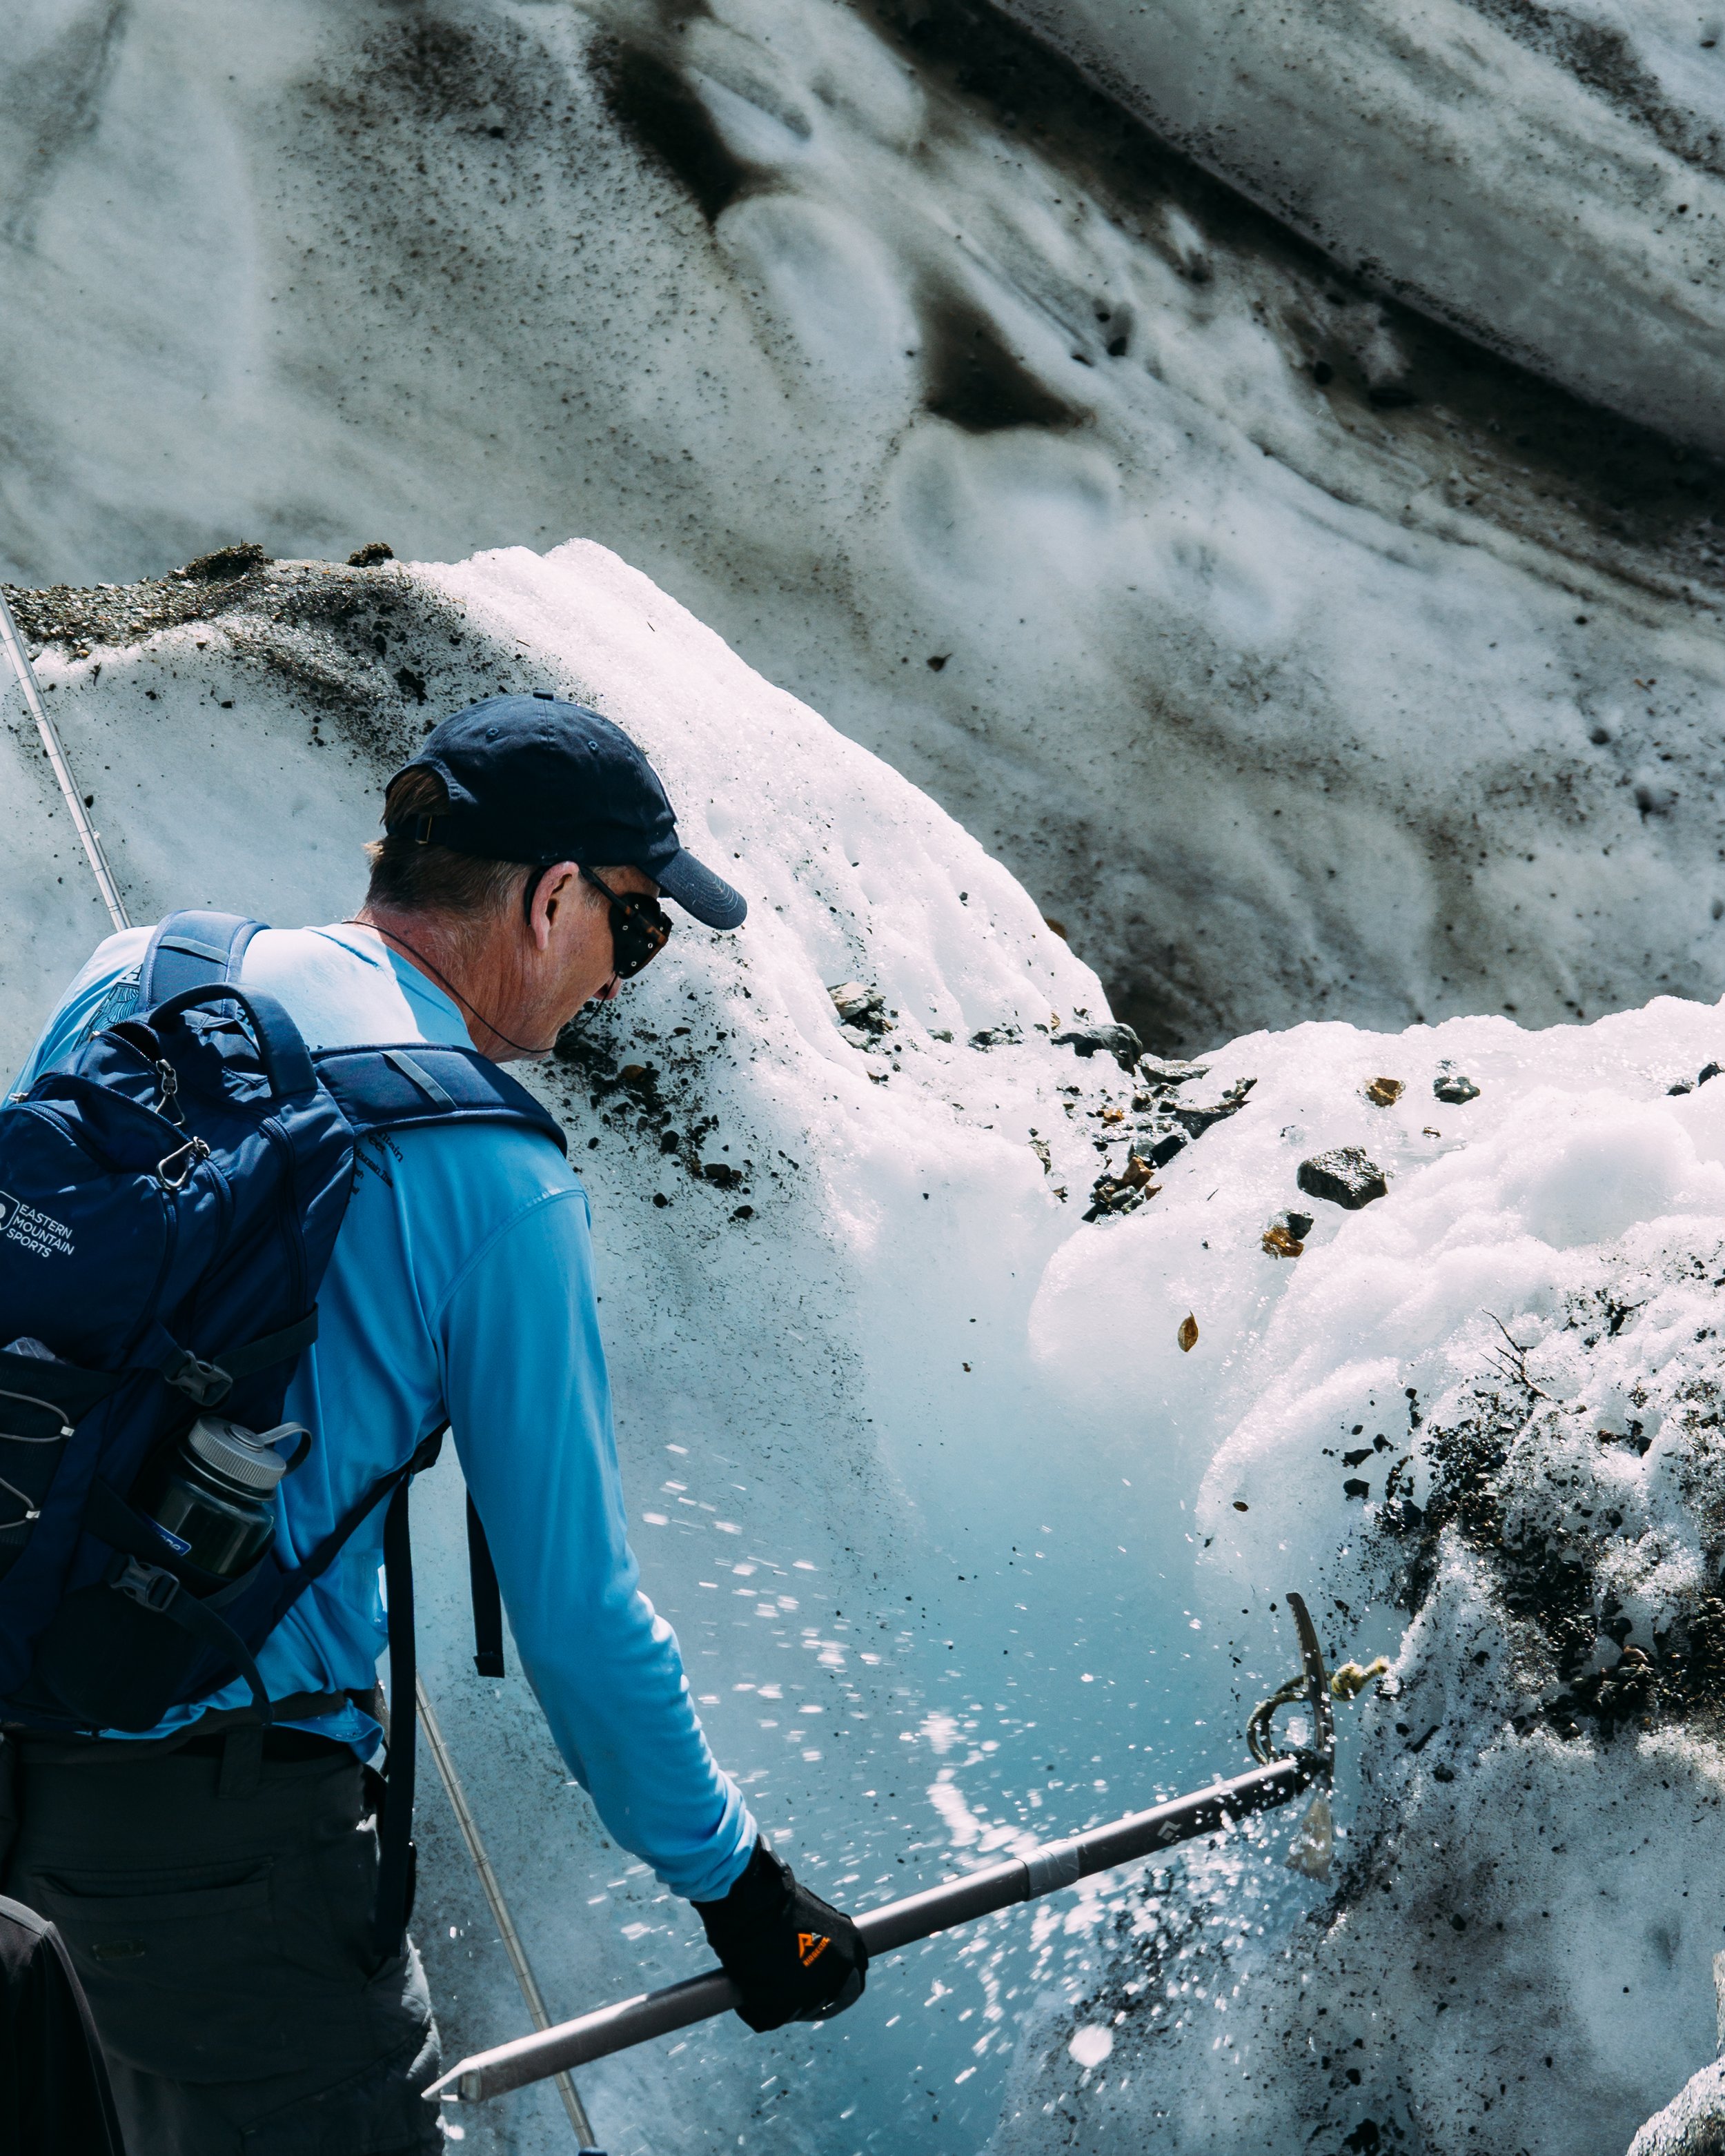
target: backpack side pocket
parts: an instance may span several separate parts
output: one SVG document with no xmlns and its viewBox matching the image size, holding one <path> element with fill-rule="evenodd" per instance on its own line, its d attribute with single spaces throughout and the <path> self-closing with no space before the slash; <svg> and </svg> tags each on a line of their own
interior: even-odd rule
<svg viewBox="0 0 1725 2156">
<path fill-rule="evenodd" d="M 39 1643 L 32 1676 L 33 1702 L 42 1695 L 84 1728 L 142 1733 L 157 1727 L 173 1705 L 236 1674 L 246 1677 L 261 1719 L 268 1721 L 268 1702 L 251 1653 L 224 1616 L 250 1589 L 270 1560 L 267 1555 L 234 1581 L 219 1582 L 201 1574 L 198 1581 L 121 1552 L 105 1580 L 65 1595 Z M 210 1667 L 209 1683 L 197 1685 L 201 1664 Z"/>
</svg>

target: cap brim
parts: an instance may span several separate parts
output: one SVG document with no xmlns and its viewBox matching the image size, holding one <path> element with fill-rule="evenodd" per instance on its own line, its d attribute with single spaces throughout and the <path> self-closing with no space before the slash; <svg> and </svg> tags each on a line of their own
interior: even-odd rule
<svg viewBox="0 0 1725 2156">
<path fill-rule="evenodd" d="M 719 930 L 733 930 L 740 927 L 747 917 L 747 904 L 742 895 L 706 868 L 686 851 L 680 851 L 670 863 L 650 871 L 661 892 L 706 926 Z"/>
</svg>

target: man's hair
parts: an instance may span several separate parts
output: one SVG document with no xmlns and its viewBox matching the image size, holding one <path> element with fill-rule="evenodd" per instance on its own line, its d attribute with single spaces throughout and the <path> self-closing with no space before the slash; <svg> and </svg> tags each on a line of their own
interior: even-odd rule
<svg viewBox="0 0 1725 2156">
<path fill-rule="evenodd" d="M 399 911 L 471 916 L 488 912 L 516 901 L 530 869 L 524 864 L 469 855 L 436 844 L 434 836 L 421 844 L 424 819 L 449 808 L 449 795 L 443 779 L 433 770 L 417 767 L 398 774 L 387 791 L 383 815 L 385 837 L 366 845 L 371 865 L 367 903 Z"/>
</svg>

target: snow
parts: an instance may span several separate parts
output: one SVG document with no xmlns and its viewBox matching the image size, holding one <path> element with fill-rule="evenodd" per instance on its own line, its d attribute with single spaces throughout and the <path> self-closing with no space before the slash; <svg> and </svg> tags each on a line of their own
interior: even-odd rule
<svg viewBox="0 0 1725 2156">
<path fill-rule="evenodd" d="M 1104 2063 L 1111 2054 L 1114 2044 L 1111 2031 L 1104 2025 L 1091 2024 L 1076 2030 L 1067 2045 L 1070 2056 L 1083 2068 L 1094 2068 Z"/>
<path fill-rule="evenodd" d="M 693 13 L 454 3 L 382 13 L 282 0 L 263 28 L 228 0 L 125 11 L 96 0 L 18 0 L 0 189 L 8 444 L 0 561 L 30 583 L 155 574 L 227 540 L 337 558 L 377 536 L 424 559 L 585 532 L 633 560 L 758 667 L 928 791 L 1010 867 L 1145 1034 L 1171 1050 L 1329 1014 L 1382 1027 L 1501 1009 L 1535 1024 L 1719 988 L 1719 468 L 1631 422 L 1683 432 L 1716 342 L 1717 279 L 1690 259 L 1721 182 L 1560 59 L 1512 36 L 1513 10 L 1290 8 L 1270 38 L 1238 12 L 1065 8 L 1042 25 L 1119 84 L 1203 100 L 1220 73 L 1238 87 L 1235 135 L 1199 146 L 1237 177 L 1284 159 L 1279 209 L 1334 243 L 1327 259 L 1177 159 L 998 18 L 931 12 L 911 33 L 852 8 L 737 0 Z M 1717 52 L 1665 8 L 1616 27 L 1704 135 Z M 1387 278 L 1629 412 L 1621 424 L 1433 328 L 1383 288 Z M 1332 218 L 1335 190 L 1373 221 L 1373 245 Z"/>
<path fill-rule="evenodd" d="M 1710 1963 L 1725 1917 L 1709 1859 L 1722 1795 L 1716 1679 L 1725 1523 L 1717 1502 L 1717 1292 L 1725 1250 L 1725 1087 L 1693 1085 L 1725 1033 L 1719 1012 L 1661 1000 L 1636 1014 L 1532 1036 L 1489 1019 L 1388 1038 L 1318 1026 L 1229 1050 L 1260 1073 L 1250 1113 L 1215 1135 L 1204 1176 L 1101 1237 L 1075 1237 L 1048 1268 L 1034 1322 L 1046 1358 L 1074 1386 L 1140 1312 L 1189 1301 L 1230 1348 L 1221 1377 L 1183 1365 L 1166 1325 L 1136 1368 L 1177 1416 L 1195 1461 L 1201 1621 L 1226 1626 L 1272 1581 L 1321 1583 L 1332 1637 L 1394 1658 L 1390 1681 L 1362 1707 L 1339 1884 L 1311 1901 L 1322 1928 L 1303 1951 L 1272 1924 L 1261 1943 L 1235 1930 L 1252 1880 L 1221 1870 L 1209 1938 L 1118 1947 L 1096 1989 L 1129 2010 L 1124 2063 L 1157 2074 L 1165 2146 L 1246 2148 L 1269 2115 L 1382 2137 L 1350 2145 L 1449 2147 L 1489 2111 L 1494 2146 L 1621 2149 L 1660 2090 L 1673 2090 L 1713 2051 Z M 1255 1228 L 1291 1192 L 1290 1160 L 1336 1141 L 1363 1142 L 1390 1174 L 1390 1197 L 1352 1216 L 1323 1206 L 1299 1261 L 1252 1260 Z M 1219 2050 L 1181 2043 L 1188 2074 L 1168 2084 L 1168 2010 L 1142 1999 L 1146 1979 L 1207 1969 L 1208 1998 L 1230 2015 Z M 1086 2148 L 1143 2146 L 1142 2104 L 1120 2085 L 1089 2095 Z M 1036 2119 L 1063 2076 L 1021 2065 L 1014 2148 L 1040 2146 Z M 1430 1087 L 1445 1058 L 1481 1086 L 1477 1101 L 1440 1107 Z M 1369 1106 L 1363 1088 L 1381 1072 L 1408 1083 L 1393 1107 Z"/>
<path fill-rule="evenodd" d="M 664 957 L 537 1080 L 567 1122 L 593 1198 L 626 1480 L 649 1589 L 677 1626 L 713 1742 L 800 1871 L 832 1896 L 864 1906 L 1238 1769 L 1245 1716 L 1293 1665 L 1285 1591 L 1308 1595 L 1332 1659 L 1388 1653 L 1391 1676 L 1342 1717 L 1337 1866 L 1327 1885 L 1288 1871 L 1289 1815 L 887 1959 L 851 2015 L 758 2041 L 729 2022 L 600 2065 L 580 2078 L 611 2156 L 726 2146 L 905 2148 L 1256 2150 L 1300 2133 L 1458 2149 L 1484 2118 L 1502 2147 L 1614 2150 L 1712 2053 L 1710 1958 L 1725 1919 L 1717 1865 L 1720 1513 L 1715 1281 L 1725 1272 L 1725 1085 L 1694 1081 L 1725 1049 L 1725 1013 L 1671 998 L 1589 1024 L 1530 1032 L 1497 1015 L 1376 1034 L 1332 1022 L 1235 1040 L 1162 1087 L 1051 1038 L 1109 1015 L 1099 988 L 998 862 L 909 783 L 756 674 L 672 600 L 598 545 L 403 569 L 280 564 L 239 582 L 22 598 L 46 690 L 135 912 L 205 901 L 313 921 L 348 911 L 382 779 L 434 712 L 501 685 L 583 694 L 635 733 L 664 773 L 689 839 L 752 899 L 739 937 L 680 928 Z M 600 1832 L 520 1682 L 472 1676 L 456 1481 L 441 1468 L 419 1507 L 426 1675 L 553 2013 L 567 2015 L 702 1966 L 698 1928 Z M 4 734 L 3 1053 L 13 1058 L 103 924 L 16 699 Z M 452 2057 L 526 2025 L 436 1786 L 424 1800 L 423 1938 Z M 1244 1105 L 1191 1141 L 1124 1217 L 1082 1221 L 1092 1182 L 1185 1107 L 1214 1107 L 1249 1078 Z M 563 2146 L 555 2096 L 543 2089 L 464 2117 L 474 2150 Z M 1351 1143 L 1387 1173 L 1388 1196 L 1352 1214 L 1300 1194 L 1299 1163 Z M 827 990 L 848 981 L 879 988 L 893 1030 L 852 1047 Z M 1262 1245 L 1291 1210 L 1312 1216 L 1296 1260 Z M 1455 1070 L 1481 1090 L 1455 1106 L 1433 1091 Z"/>
</svg>

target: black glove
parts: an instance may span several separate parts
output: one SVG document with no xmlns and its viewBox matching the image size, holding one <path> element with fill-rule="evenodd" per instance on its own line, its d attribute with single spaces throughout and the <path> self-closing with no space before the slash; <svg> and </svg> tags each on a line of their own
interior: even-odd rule
<svg viewBox="0 0 1725 2156">
<path fill-rule="evenodd" d="M 863 1991 L 869 1953 L 853 1920 L 798 1883 L 790 1870 L 762 1840 L 758 1841 L 747 1866 L 723 1900 L 695 1903 L 713 1949 L 743 1995 L 738 2014 L 757 2033 L 773 2030 L 790 2021 L 826 2019 L 851 2005 Z"/>
</svg>

